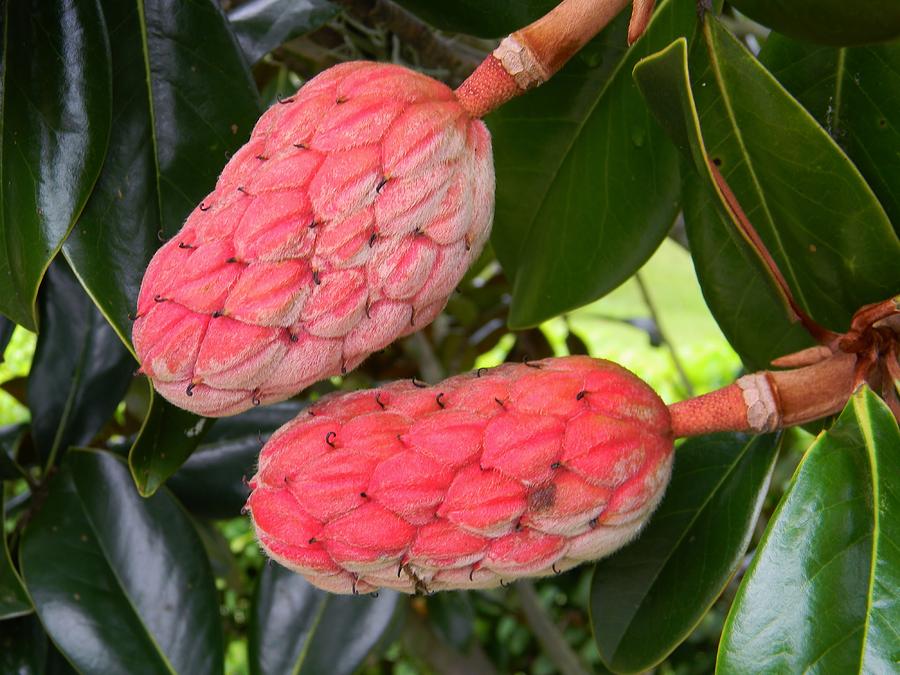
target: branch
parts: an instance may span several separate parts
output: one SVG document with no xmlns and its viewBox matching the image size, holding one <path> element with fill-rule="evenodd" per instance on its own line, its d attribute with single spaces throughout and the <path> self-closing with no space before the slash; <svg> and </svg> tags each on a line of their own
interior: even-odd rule
<svg viewBox="0 0 900 675">
<path fill-rule="evenodd" d="M 654 304 L 640 272 L 636 272 L 634 276 L 643 300 L 655 325 L 660 338 L 667 348 L 670 353 L 671 359 L 682 382 L 682 384 L 688 397 L 694 397 L 694 389 L 673 344 L 664 331 Z"/>
<path fill-rule="evenodd" d="M 440 68 L 449 71 L 448 81 L 455 86 L 471 73 L 478 65 L 478 58 L 459 49 L 455 43 L 435 33 L 433 29 L 414 15 L 389 0 L 332 0 L 351 14 L 365 23 L 379 26 L 393 33 L 404 43 L 414 47 L 423 65 L 429 68 Z"/>
<path fill-rule="evenodd" d="M 515 588 L 520 601 L 521 607 L 535 637 L 540 643 L 550 659 L 563 675 L 588 675 L 587 671 L 582 666 L 577 656 L 558 629 L 552 622 L 540 604 L 538 596 L 531 581 L 524 580 L 516 583 Z"/>
<path fill-rule="evenodd" d="M 482 117 L 514 97 L 545 82 L 591 39 L 604 28 L 628 5 L 631 0 L 564 0 L 560 4 L 543 17 L 506 37 L 494 51 L 456 91 L 457 97 L 464 108 L 474 117 Z M 649 22 L 654 3 L 644 0 L 635 0 L 629 34 L 629 44 L 638 38 Z"/>
<path fill-rule="evenodd" d="M 855 388 L 857 355 L 839 352 L 817 363 L 792 370 L 782 371 L 763 371 L 744 376 L 731 385 L 698 397 L 679 402 L 669 406 L 674 437 L 701 435 L 721 431 L 743 431 L 755 433 L 764 433 L 826 417 L 843 409 Z"/>
</svg>

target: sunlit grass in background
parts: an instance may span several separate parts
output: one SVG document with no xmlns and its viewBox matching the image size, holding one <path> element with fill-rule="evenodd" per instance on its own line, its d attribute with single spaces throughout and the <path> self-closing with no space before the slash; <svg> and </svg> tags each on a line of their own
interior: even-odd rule
<svg viewBox="0 0 900 675">
<path fill-rule="evenodd" d="M 28 374 L 35 348 L 37 336 L 21 327 L 17 327 L 4 354 L 5 360 L 0 366 L 0 384 L 18 377 L 23 377 Z M 31 420 L 29 410 L 21 404 L 7 392 L 0 390 L 0 426 Z"/>
</svg>

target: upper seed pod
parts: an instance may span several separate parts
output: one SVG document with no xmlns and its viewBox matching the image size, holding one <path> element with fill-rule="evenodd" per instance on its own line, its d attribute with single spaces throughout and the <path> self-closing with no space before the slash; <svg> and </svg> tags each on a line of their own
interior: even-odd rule
<svg viewBox="0 0 900 675">
<path fill-rule="evenodd" d="M 354 61 L 336 66 L 311 79 L 293 96 L 273 106 L 260 118 L 248 141 L 228 162 L 211 194 L 190 215 L 181 231 L 158 251 L 145 272 L 132 336 L 141 367 L 161 394 L 176 405 L 206 416 L 232 415 L 255 405 L 283 400 L 319 380 L 353 369 L 371 353 L 433 321 L 489 236 L 494 200 L 494 176 L 489 135 L 485 124 L 469 115 L 447 85 L 399 66 Z"/>
<path fill-rule="evenodd" d="M 660 500 L 671 474 L 673 441 L 669 411 L 652 389 L 628 371 L 609 362 L 583 357 L 568 357 L 499 367 L 448 379 L 432 387 L 406 382 L 324 399 L 278 431 L 263 448 L 248 504 L 260 543 L 272 558 L 305 576 L 312 584 L 336 593 L 369 592 L 383 586 L 407 592 L 489 587 L 524 576 L 548 575 L 609 554 L 634 538 Z"/>
</svg>

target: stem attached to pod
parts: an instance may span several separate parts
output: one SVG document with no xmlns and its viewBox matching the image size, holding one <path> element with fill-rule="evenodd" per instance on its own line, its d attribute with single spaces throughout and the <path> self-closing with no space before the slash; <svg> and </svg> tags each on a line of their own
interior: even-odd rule
<svg viewBox="0 0 900 675">
<path fill-rule="evenodd" d="M 456 95 L 462 106 L 474 117 L 482 117 L 511 99 L 545 82 L 591 39 L 611 22 L 632 0 L 564 0 L 558 6 L 533 23 L 509 35 L 456 90 Z M 654 4 L 653 0 L 634 0 L 632 16 L 628 34 L 628 44 L 633 43 L 645 30 L 650 20 Z"/>
<path fill-rule="evenodd" d="M 838 352 L 817 363 L 792 370 L 782 371 L 763 371 L 744 376 L 731 385 L 698 397 L 679 402 L 669 406 L 674 437 L 694 436 L 721 431 L 744 431 L 754 433 L 764 433 L 818 419 L 839 412 L 846 404 L 853 392 L 857 355 Z"/>
</svg>

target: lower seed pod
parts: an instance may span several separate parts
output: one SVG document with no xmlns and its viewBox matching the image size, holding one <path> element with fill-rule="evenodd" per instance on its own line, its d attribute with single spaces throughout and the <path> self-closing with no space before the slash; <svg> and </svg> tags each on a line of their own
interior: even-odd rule
<svg viewBox="0 0 900 675">
<path fill-rule="evenodd" d="M 660 501 L 671 474 L 673 443 L 669 411 L 652 389 L 630 372 L 610 362 L 583 357 L 567 357 L 503 366 L 451 378 L 432 387 L 415 382 L 394 383 L 381 388 L 325 398 L 279 430 L 263 448 L 248 504 L 260 544 L 273 559 L 305 576 L 313 585 L 337 593 L 367 593 L 382 587 L 411 592 L 492 587 L 522 577 L 549 575 L 610 554 L 635 537 Z"/>
</svg>

